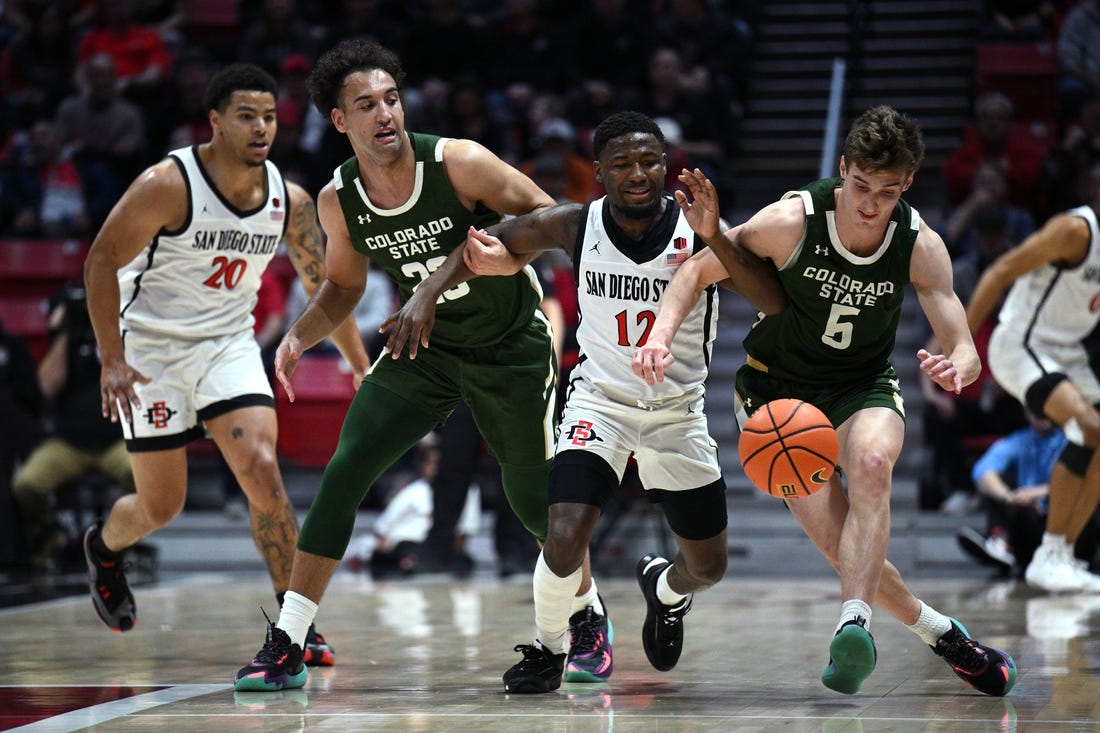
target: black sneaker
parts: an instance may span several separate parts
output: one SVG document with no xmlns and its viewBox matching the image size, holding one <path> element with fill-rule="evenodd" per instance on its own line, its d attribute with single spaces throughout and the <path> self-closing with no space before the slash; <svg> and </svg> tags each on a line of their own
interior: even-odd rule
<svg viewBox="0 0 1100 733">
<path fill-rule="evenodd" d="M 265 613 L 268 625 L 266 637 L 264 645 L 251 662 L 237 672 L 234 685 L 235 691 L 271 691 L 300 688 L 304 686 L 308 676 L 308 672 L 303 660 L 304 652 L 298 644 L 292 644 L 288 635 L 272 623 Z"/>
<path fill-rule="evenodd" d="M 305 637 L 304 664 L 308 666 L 334 666 L 334 649 L 329 645 L 321 634 L 315 630 L 315 626 L 311 624 Z"/>
<path fill-rule="evenodd" d="M 642 630 L 643 647 L 650 664 L 659 671 L 667 671 L 675 667 L 680 657 L 683 643 L 683 616 L 690 610 L 692 603 L 691 594 L 681 603 L 674 607 L 666 606 L 657 597 L 657 581 L 659 576 L 671 563 L 659 555 L 651 553 L 643 557 L 637 565 L 637 578 L 647 605 L 647 611 Z"/>
<path fill-rule="evenodd" d="M 1013 688 L 1017 675 L 1017 669 L 1013 658 L 1005 652 L 981 644 L 972 638 L 960 622 L 951 618 L 951 629 L 944 633 L 931 648 L 949 664 L 955 674 L 981 693 L 993 696 L 1004 696 Z"/>
<path fill-rule="evenodd" d="M 570 643 L 565 672 L 565 682 L 604 682 L 610 677 L 613 670 L 613 659 L 612 644 L 614 631 L 601 596 L 600 598 L 605 614 L 597 614 L 592 606 L 587 606 L 571 616 L 569 621 Z"/>
<path fill-rule="evenodd" d="M 83 546 L 89 580 L 90 591 L 94 607 L 98 615 L 105 624 L 114 631 L 123 632 L 131 630 L 136 622 L 136 603 L 123 572 L 125 568 L 121 558 L 110 561 L 100 560 L 91 549 L 91 539 L 100 532 L 100 523 L 90 526 L 84 535 Z"/>
<path fill-rule="evenodd" d="M 523 653 L 523 659 L 504 673 L 503 678 L 506 693 L 544 693 L 557 689 L 561 686 L 566 654 L 552 654 L 546 650 L 537 641 L 531 645 L 515 645 L 514 651 Z"/>
</svg>

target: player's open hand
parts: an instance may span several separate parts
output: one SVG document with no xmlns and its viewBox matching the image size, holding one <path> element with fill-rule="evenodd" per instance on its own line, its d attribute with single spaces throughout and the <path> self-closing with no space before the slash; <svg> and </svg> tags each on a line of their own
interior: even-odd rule
<svg viewBox="0 0 1100 733">
<path fill-rule="evenodd" d="M 410 360 L 416 358 L 419 347 L 429 348 L 430 335 L 434 325 L 437 301 L 425 290 L 417 288 L 403 306 L 384 320 L 379 329 L 380 333 L 389 332 L 386 348 L 392 359 L 399 359 L 407 342 Z"/>
<path fill-rule="evenodd" d="M 658 382 L 663 382 L 665 369 L 675 361 L 667 344 L 650 339 L 647 343 L 636 350 L 632 359 L 632 368 L 635 374 L 645 380 L 647 384 L 652 385 Z"/>
<path fill-rule="evenodd" d="M 291 403 L 296 399 L 291 382 L 291 376 L 296 368 L 304 350 L 299 339 L 288 333 L 281 341 L 275 354 L 274 364 L 276 377 L 283 386 Z"/>
<path fill-rule="evenodd" d="M 133 424 L 133 409 L 141 409 L 142 405 L 134 387 L 136 383 L 149 384 L 152 380 L 131 367 L 123 357 L 103 362 L 101 373 L 101 408 L 103 416 L 110 419 L 112 423 L 117 423 L 121 416 L 128 424 Z"/>
<path fill-rule="evenodd" d="M 470 226 L 463 253 L 463 260 L 466 267 L 479 276 L 506 276 L 516 274 L 524 265 L 522 260 L 512 255 L 496 236 L 489 235 L 484 229 L 480 230 Z"/>
<path fill-rule="evenodd" d="M 674 191 L 674 196 L 691 228 L 704 239 L 717 237 L 721 234 L 719 210 L 717 194 L 714 186 L 698 167 L 693 172 L 684 168 L 677 178 L 688 187 L 692 199 L 690 203 L 687 194 L 680 190 Z"/>
<path fill-rule="evenodd" d="M 962 379 L 952 361 L 942 353 L 934 355 L 925 349 L 919 349 L 917 356 L 921 360 L 920 368 L 929 378 L 943 389 L 958 394 L 962 388 Z"/>
</svg>

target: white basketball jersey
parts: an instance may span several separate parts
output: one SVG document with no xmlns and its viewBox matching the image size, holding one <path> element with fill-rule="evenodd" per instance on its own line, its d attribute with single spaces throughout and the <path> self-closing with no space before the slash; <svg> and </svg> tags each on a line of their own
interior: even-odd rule
<svg viewBox="0 0 1100 733">
<path fill-rule="evenodd" d="M 282 175 L 274 164 L 266 161 L 267 196 L 263 203 L 251 211 L 242 211 L 222 197 L 209 178 L 193 146 L 169 152 L 183 173 L 191 202 L 187 221 L 179 231 L 162 231 L 129 263 L 119 271 L 122 327 L 194 340 L 252 329 L 254 309 L 262 275 L 285 232 L 289 215 L 286 188 Z"/>
<path fill-rule="evenodd" d="M 1061 345 L 1077 345 L 1096 328 L 1100 320 L 1100 229 L 1095 212 L 1087 205 L 1069 210 L 1068 214 L 1081 217 L 1088 223 L 1090 232 L 1089 249 L 1085 258 L 1077 267 L 1063 268 L 1047 264 L 1020 277 L 1012 286 L 998 317 L 999 326 L 1021 334 L 1025 343 Z"/>
<path fill-rule="evenodd" d="M 695 391 L 702 393 L 716 332 L 718 307 L 716 286 L 710 286 L 688 314 L 670 346 L 675 362 L 666 369 L 664 380 L 651 386 L 632 372 L 632 358 L 637 348 L 644 344 L 657 315 L 667 285 L 681 264 L 695 252 L 696 236 L 684 218 L 678 205 L 669 197 L 665 216 L 642 242 L 634 242 L 624 235 L 611 219 L 606 197 L 596 200 L 586 207 L 583 228 L 574 255 L 580 318 L 577 334 L 580 351 L 579 361 L 569 379 L 582 378 L 612 399 L 626 404 L 645 404 Z"/>
</svg>

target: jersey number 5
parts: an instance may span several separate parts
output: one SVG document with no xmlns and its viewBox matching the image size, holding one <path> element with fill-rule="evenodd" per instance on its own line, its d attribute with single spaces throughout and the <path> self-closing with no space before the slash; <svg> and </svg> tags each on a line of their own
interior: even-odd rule
<svg viewBox="0 0 1100 733">
<path fill-rule="evenodd" d="M 821 338 L 822 343 L 838 350 L 844 350 L 851 346 L 854 327 L 853 323 L 842 319 L 859 315 L 860 310 L 854 307 L 841 305 L 833 303 L 831 309 L 827 324 Z"/>
<path fill-rule="evenodd" d="M 247 264 L 243 259 L 231 260 L 224 256 L 216 256 L 212 264 L 215 270 L 204 282 L 206 286 L 217 289 L 224 287 L 231 290 L 238 285 L 246 270 Z"/>
<path fill-rule="evenodd" d="M 439 256 L 423 262 L 407 262 L 402 265 L 401 270 L 406 277 L 417 278 L 418 282 L 413 288 L 414 292 L 424 280 L 428 278 L 430 274 L 440 267 L 445 260 L 445 256 Z M 447 300 L 454 300 L 467 295 L 470 291 L 469 284 L 464 282 L 444 292 L 437 301 L 437 305 Z"/>
</svg>

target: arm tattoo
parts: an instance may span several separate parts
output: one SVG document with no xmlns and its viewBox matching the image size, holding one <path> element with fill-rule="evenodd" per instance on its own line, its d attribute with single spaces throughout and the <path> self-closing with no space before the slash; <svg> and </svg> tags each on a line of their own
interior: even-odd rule
<svg viewBox="0 0 1100 733">
<path fill-rule="evenodd" d="M 287 248 L 289 254 L 295 262 L 297 270 L 303 278 L 315 284 L 320 282 L 324 256 L 321 231 L 317 220 L 316 209 L 312 200 L 307 198 L 295 206 L 287 234 Z"/>
</svg>

